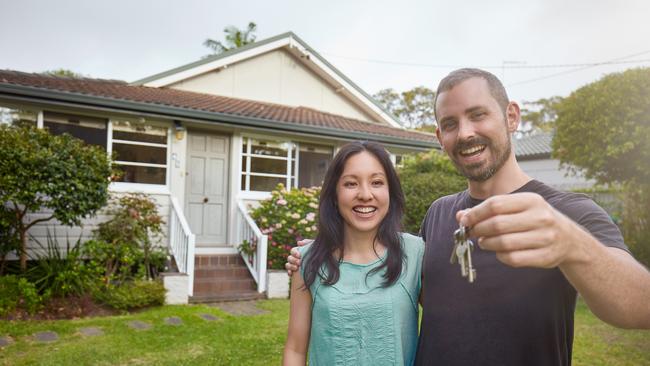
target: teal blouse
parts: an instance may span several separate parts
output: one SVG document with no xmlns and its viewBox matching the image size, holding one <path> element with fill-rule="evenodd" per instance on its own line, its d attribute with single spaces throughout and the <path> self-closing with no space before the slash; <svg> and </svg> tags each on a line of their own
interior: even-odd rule
<svg viewBox="0 0 650 366">
<path fill-rule="evenodd" d="M 410 365 L 414 364 L 418 333 L 418 300 L 421 284 L 421 265 L 424 252 L 424 244 L 421 238 L 407 234 L 402 234 L 402 243 L 406 259 L 399 280 L 387 288 L 381 287 L 384 270 L 366 276 L 369 271 L 380 265 L 385 256 L 371 263 L 359 265 L 343 261 L 339 266 L 340 274 L 339 281 L 331 286 L 323 285 L 318 277 L 310 287 L 312 299 L 312 317 L 308 359 L 311 366 L 328 365 Z M 309 254 L 311 244 L 299 248 L 303 261 Z M 303 267 L 300 271 L 304 278 Z"/>
</svg>

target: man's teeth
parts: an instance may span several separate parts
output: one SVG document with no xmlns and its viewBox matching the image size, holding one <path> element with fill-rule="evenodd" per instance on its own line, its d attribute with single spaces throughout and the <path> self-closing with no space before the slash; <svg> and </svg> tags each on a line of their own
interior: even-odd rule
<svg viewBox="0 0 650 366">
<path fill-rule="evenodd" d="M 373 212 L 377 209 L 374 207 L 355 207 L 353 210 L 360 213 L 368 213 Z"/>
<path fill-rule="evenodd" d="M 468 149 L 462 150 L 461 149 L 461 154 L 464 155 L 470 155 L 478 152 L 483 150 L 485 147 L 485 145 L 479 145 Z"/>
</svg>

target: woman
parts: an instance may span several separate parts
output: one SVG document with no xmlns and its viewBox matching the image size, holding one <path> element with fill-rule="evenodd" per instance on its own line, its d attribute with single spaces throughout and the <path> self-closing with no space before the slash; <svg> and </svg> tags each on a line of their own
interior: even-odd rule
<svg viewBox="0 0 650 366">
<path fill-rule="evenodd" d="M 309 353 L 309 365 L 411 365 L 414 360 L 417 339 L 418 301 L 421 267 L 424 246 L 420 238 L 400 233 L 404 199 L 398 177 L 387 153 L 380 144 L 369 142 L 352 142 L 341 148 L 327 171 L 320 196 L 318 235 L 313 243 L 300 248 L 303 264 L 299 272 L 293 275 L 288 338 L 284 350 L 284 365 L 305 365 Z"/>
</svg>

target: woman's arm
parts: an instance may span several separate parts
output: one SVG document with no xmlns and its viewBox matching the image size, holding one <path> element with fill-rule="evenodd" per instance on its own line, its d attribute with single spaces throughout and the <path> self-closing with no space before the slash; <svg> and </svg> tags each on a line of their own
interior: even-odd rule
<svg viewBox="0 0 650 366">
<path fill-rule="evenodd" d="M 304 281 L 300 271 L 296 271 L 294 276 L 292 276 L 291 287 L 290 310 L 290 314 L 287 339 L 284 350 L 283 365 L 288 366 L 298 365 L 302 366 L 306 365 L 306 361 L 311 325 L 311 312 L 312 298 L 309 290 L 304 287 Z"/>
</svg>

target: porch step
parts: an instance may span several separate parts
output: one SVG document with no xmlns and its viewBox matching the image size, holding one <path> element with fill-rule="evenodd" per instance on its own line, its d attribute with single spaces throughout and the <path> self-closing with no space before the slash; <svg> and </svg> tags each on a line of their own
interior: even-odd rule
<svg viewBox="0 0 650 366">
<path fill-rule="evenodd" d="M 243 260 L 239 254 L 230 255 L 228 254 L 220 255 L 196 255 L 195 260 L 194 289 L 194 296 L 190 298 L 190 302 L 196 303 L 201 302 L 229 301 L 258 299 L 265 296 L 257 292 L 257 285 L 250 273 Z"/>
</svg>

